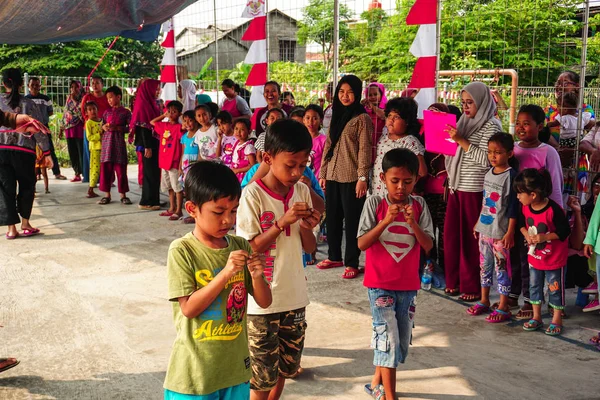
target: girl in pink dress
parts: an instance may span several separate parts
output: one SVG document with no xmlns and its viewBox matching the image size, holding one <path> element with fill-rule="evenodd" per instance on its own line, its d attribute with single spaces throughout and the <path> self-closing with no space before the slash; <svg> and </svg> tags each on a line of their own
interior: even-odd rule
<svg viewBox="0 0 600 400">
<path fill-rule="evenodd" d="M 256 149 L 254 148 L 253 141 L 248 139 L 250 131 L 250 121 L 247 119 L 238 119 L 234 125 L 234 135 L 237 140 L 234 149 L 232 161 L 232 170 L 236 175 L 241 183 L 245 174 L 256 162 Z"/>
</svg>

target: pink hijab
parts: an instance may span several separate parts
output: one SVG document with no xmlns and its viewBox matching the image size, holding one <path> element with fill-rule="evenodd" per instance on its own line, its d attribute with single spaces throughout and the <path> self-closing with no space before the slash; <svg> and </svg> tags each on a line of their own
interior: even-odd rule
<svg viewBox="0 0 600 400">
<path fill-rule="evenodd" d="M 142 126 L 148 128 L 150 127 L 150 121 L 160 115 L 161 113 L 156 100 L 156 93 L 160 85 L 160 81 L 153 79 L 145 79 L 140 85 L 136 93 L 130 125 L 131 132 L 134 132 L 135 126 Z"/>
<path fill-rule="evenodd" d="M 366 99 L 368 98 L 368 94 L 369 88 L 373 87 L 377 87 L 381 94 L 381 98 L 380 103 L 378 107 L 381 109 L 385 109 L 385 107 L 387 103 L 386 90 L 383 84 L 376 82 L 372 82 L 365 88 L 363 97 Z"/>
</svg>

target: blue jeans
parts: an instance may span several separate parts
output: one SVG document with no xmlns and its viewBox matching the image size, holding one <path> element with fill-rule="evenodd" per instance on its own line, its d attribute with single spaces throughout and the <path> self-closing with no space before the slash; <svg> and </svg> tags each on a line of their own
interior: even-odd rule
<svg viewBox="0 0 600 400">
<path fill-rule="evenodd" d="M 415 303 L 416 291 L 397 291 L 369 288 L 368 293 L 373 321 L 373 328 L 371 346 L 374 350 L 374 365 L 387 368 L 397 368 L 398 364 L 405 362 L 412 337 L 413 322 L 415 311 Z"/>
<path fill-rule="evenodd" d="M 164 400 L 248 400 L 250 396 L 250 383 L 246 382 L 238 385 L 222 389 L 207 395 L 189 395 L 171 391 L 167 389 L 164 390 Z"/>
<path fill-rule="evenodd" d="M 555 309 L 564 309 L 565 303 L 565 291 L 564 289 L 565 273 L 566 268 L 562 268 L 554 270 L 539 270 L 534 268 L 530 265 L 529 269 L 530 273 L 530 303 L 534 305 L 541 305 L 544 299 L 544 280 L 547 282 L 549 295 L 549 305 Z"/>
<path fill-rule="evenodd" d="M 510 267 L 510 263 L 509 250 L 504 247 L 502 241 L 488 237 L 480 233 L 479 238 L 480 260 L 480 274 L 482 287 L 491 287 L 493 282 L 493 273 L 495 268 L 497 278 L 498 292 L 502 295 L 508 296 L 511 292 L 511 279 L 509 275 Z"/>
</svg>

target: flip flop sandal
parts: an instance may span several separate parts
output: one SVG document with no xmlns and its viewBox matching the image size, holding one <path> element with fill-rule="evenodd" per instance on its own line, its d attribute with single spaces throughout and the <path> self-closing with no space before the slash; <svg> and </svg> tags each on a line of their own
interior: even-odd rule
<svg viewBox="0 0 600 400">
<path fill-rule="evenodd" d="M 343 279 L 353 279 L 357 278 L 360 273 L 360 271 L 356 269 L 348 268 L 347 267 L 342 276 Z"/>
<path fill-rule="evenodd" d="M 25 237 L 29 237 L 37 235 L 40 233 L 40 230 L 36 228 L 31 228 L 33 229 L 23 229 L 21 236 Z"/>
<path fill-rule="evenodd" d="M 502 323 L 510 321 L 512 319 L 512 315 L 510 312 L 506 312 L 502 310 L 496 309 L 490 315 L 485 318 L 486 322 L 491 323 Z"/>
<path fill-rule="evenodd" d="M 130 205 L 132 204 L 131 200 L 127 197 L 124 197 L 120 199 L 120 202 L 125 205 Z"/>
<path fill-rule="evenodd" d="M 327 259 L 320 262 L 316 265 L 317 268 L 323 270 L 327 269 L 343 267 L 344 263 L 341 261 L 332 261 L 328 259 Z"/>
<path fill-rule="evenodd" d="M 562 334 L 562 325 L 558 324 L 551 323 L 547 329 L 546 328 L 545 334 L 551 336 L 558 336 Z"/>
<path fill-rule="evenodd" d="M 543 328 L 543 322 L 537 320 L 531 319 L 528 322 L 523 325 L 523 329 L 526 331 L 536 331 L 542 328 Z"/>
<path fill-rule="evenodd" d="M 533 318 L 533 310 L 523 310 L 523 308 L 521 308 L 514 318 L 517 320 L 529 320 Z"/>
<path fill-rule="evenodd" d="M 172 214 L 168 219 L 171 221 L 177 221 L 183 218 L 183 216 L 181 215 L 176 214 Z"/>
<path fill-rule="evenodd" d="M 174 213 L 167 210 L 165 211 L 164 211 L 160 213 L 159 212 L 159 216 L 168 217 L 172 216 Z"/>
<path fill-rule="evenodd" d="M 600 344 L 600 331 L 599 334 L 590 338 L 589 343 L 595 346 L 599 346 Z"/>
<path fill-rule="evenodd" d="M 481 300 L 481 298 L 480 294 L 465 294 L 467 293 L 460 295 L 458 299 L 462 301 L 469 302 L 476 302 Z"/>
<path fill-rule="evenodd" d="M 460 293 L 458 289 L 453 289 L 447 288 L 443 290 L 446 295 L 454 297 L 459 295 Z"/>
<path fill-rule="evenodd" d="M 183 218 L 183 223 L 186 224 L 194 224 L 195 222 L 195 218 L 194 218 L 190 216 Z"/>
<path fill-rule="evenodd" d="M 18 233 L 14 235 L 9 235 L 7 232 L 6 236 L 6 240 L 12 240 L 16 239 L 19 235 L 19 233 Z"/>
<path fill-rule="evenodd" d="M 20 364 L 20 361 L 16 360 L 15 361 L 15 362 L 6 366 L 2 368 L 0 368 L 0 372 L 3 372 L 12 368 Z M 0 358 L 0 363 L 8 361 L 10 359 L 4 358 Z"/>
<path fill-rule="evenodd" d="M 102 197 L 98 202 L 98 204 L 102 205 L 106 205 L 111 203 L 111 198 L 107 197 Z"/>
<path fill-rule="evenodd" d="M 378 385 L 374 388 L 371 387 L 371 384 L 366 384 L 364 387 L 365 392 L 376 400 L 381 400 L 385 398 L 385 394 L 383 385 L 381 384 Z"/>
<path fill-rule="evenodd" d="M 94 194 L 88 194 L 87 193 L 86 198 L 95 198 L 100 196 L 96 193 L 92 193 Z"/>
<path fill-rule="evenodd" d="M 482 303 L 481 302 L 477 302 L 477 303 L 470 307 L 466 310 L 467 314 L 471 315 L 472 316 L 478 316 L 482 314 L 486 313 L 490 311 L 490 308 Z"/>
</svg>

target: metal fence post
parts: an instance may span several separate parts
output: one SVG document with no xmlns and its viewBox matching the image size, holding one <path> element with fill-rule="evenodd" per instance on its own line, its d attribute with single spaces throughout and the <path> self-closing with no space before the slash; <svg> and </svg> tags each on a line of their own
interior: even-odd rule
<svg viewBox="0 0 600 400">
<path fill-rule="evenodd" d="M 29 82 L 29 75 L 26 71 L 24 74 L 24 91 L 25 95 L 27 95 L 29 94 L 29 90 L 28 86 Z"/>
<path fill-rule="evenodd" d="M 337 86 L 338 78 L 338 71 L 339 49 L 339 0 L 334 0 L 334 22 L 333 53 L 333 79 L 332 79 L 334 91 Z"/>
</svg>

